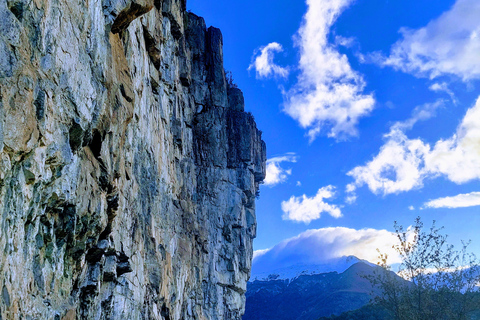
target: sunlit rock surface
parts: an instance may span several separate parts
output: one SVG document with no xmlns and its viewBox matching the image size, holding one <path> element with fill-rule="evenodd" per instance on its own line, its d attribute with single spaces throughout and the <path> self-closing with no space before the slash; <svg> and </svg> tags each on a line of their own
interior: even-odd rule
<svg viewBox="0 0 480 320">
<path fill-rule="evenodd" d="M 0 0 L 0 250 L 0 319 L 239 319 L 244 311 L 246 285 L 251 269 L 252 243 L 256 231 L 255 196 L 265 175 L 265 145 L 251 115 L 244 112 L 243 96 L 237 88 L 228 88 L 223 67 L 222 38 L 219 29 L 207 28 L 203 19 L 185 11 L 185 0 L 100 0 L 78 1 L 54 0 Z"/>
</svg>

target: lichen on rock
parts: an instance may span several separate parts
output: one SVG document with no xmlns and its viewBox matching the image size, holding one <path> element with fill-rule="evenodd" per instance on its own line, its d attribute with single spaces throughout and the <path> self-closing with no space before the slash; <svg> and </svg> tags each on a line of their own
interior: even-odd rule
<svg viewBox="0 0 480 320">
<path fill-rule="evenodd" d="M 217 28 L 207 28 L 202 18 L 186 11 L 185 0 L 102 0 L 84 1 L 46 0 L 0 0 L 0 250 L 0 319 L 240 319 L 244 311 L 246 283 L 250 274 L 253 240 L 256 231 L 255 195 L 265 175 L 265 145 L 251 115 L 244 112 L 243 96 L 239 90 L 228 88 L 223 67 L 222 34 Z"/>
</svg>

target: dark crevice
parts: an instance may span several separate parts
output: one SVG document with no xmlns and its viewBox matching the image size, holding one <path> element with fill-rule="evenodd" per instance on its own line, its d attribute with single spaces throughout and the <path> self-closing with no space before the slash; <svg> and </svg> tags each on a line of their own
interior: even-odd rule
<svg viewBox="0 0 480 320">
<path fill-rule="evenodd" d="M 115 102 L 113 104 L 113 110 L 115 110 L 115 111 L 119 109 L 122 105 L 122 104 L 119 99 L 121 99 L 117 96 L 119 95 L 115 95 Z"/>
<path fill-rule="evenodd" d="M 123 252 L 121 252 L 117 254 L 117 266 L 116 268 L 117 276 L 120 276 L 126 273 L 133 271 L 130 264 L 129 259 L 129 257 Z"/>
<path fill-rule="evenodd" d="M 182 144 L 182 124 L 180 120 L 173 118 L 171 120 L 172 125 L 172 129 L 171 129 L 173 137 L 173 141 L 178 145 L 181 146 Z"/>
<path fill-rule="evenodd" d="M 161 316 L 164 317 L 165 320 L 171 320 L 170 314 L 170 310 L 169 309 L 166 305 L 165 302 L 162 306 L 161 312 Z"/>
<path fill-rule="evenodd" d="M 118 210 L 119 204 L 119 197 L 118 192 L 113 191 L 113 192 L 107 195 L 107 213 L 109 217 L 111 216 L 115 216 L 115 212 Z"/>
<path fill-rule="evenodd" d="M 132 3 L 129 8 L 123 10 L 117 17 L 114 22 L 110 31 L 114 34 L 120 33 L 126 29 L 133 20 L 146 13 L 150 11 L 154 6 L 145 6 L 145 7 L 135 3 Z"/>
<path fill-rule="evenodd" d="M 88 317 L 88 310 L 90 309 L 91 305 L 93 302 L 96 295 L 96 285 L 91 284 L 81 288 L 80 297 L 79 295 L 80 307 L 80 313 L 81 319 L 87 319 Z"/>
<path fill-rule="evenodd" d="M 144 39 L 147 51 L 150 58 L 156 69 L 160 69 L 161 58 L 161 54 L 160 50 L 156 48 L 157 41 L 155 41 L 154 37 L 150 34 L 146 28 L 144 26 L 143 31 Z"/>
<path fill-rule="evenodd" d="M 82 128 L 79 123 L 73 122 L 72 121 L 72 125 L 69 130 L 69 142 L 72 152 L 75 153 L 82 145 L 84 136 L 84 132 Z"/>
<path fill-rule="evenodd" d="M 92 137 L 88 145 L 94 156 L 97 160 L 99 160 L 101 155 L 101 151 L 103 140 L 103 138 L 99 131 L 96 128 L 93 132 Z"/>
<path fill-rule="evenodd" d="M 128 96 L 126 92 L 125 88 L 123 84 L 120 84 L 120 90 L 122 95 L 127 101 L 131 103 L 133 100 L 133 98 Z"/>
<path fill-rule="evenodd" d="M 62 247 L 66 243 L 68 249 L 72 247 L 75 234 L 76 206 L 68 204 L 59 210 L 58 214 L 55 218 L 54 228 L 55 232 L 56 243 L 57 247 Z M 56 209 L 46 209 L 49 211 L 52 211 Z"/>
<path fill-rule="evenodd" d="M 36 109 L 36 117 L 38 121 L 42 120 L 44 118 L 45 110 L 45 93 L 43 90 L 39 90 L 37 94 L 36 98 L 34 102 L 34 105 Z"/>
<path fill-rule="evenodd" d="M 118 193 L 115 189 L 114 191 L 112 186 L 110 186 L 111 191 L 107 196 L 107 212 L 108 220 L 106 228 L 103 231 L 100 235 L 99 240 L 103 240 L 108 238 L 112 231 L 112 227 L 113 221 L 116 215 L 116 211 L 118 210 L 119 204 L 119 198 Z"/>
<path fill-rule="evenodd" d="M 99 239 L 100 240 L 104 240 L 108 238 L 112 231 L 112 227 L 111 222 L 110 220 L 108 224 L 107 222 L 107 226 L 104 231 L 100 234 Z"/>
<path fill-rule="evenodd" d="M 166 0 L 162 7 L 162 14 L 170 20 L 170 30 L 172 35 L 176 40 L 180 39 L 183 35 L 182 28 L 180 24 L 176 19 L 176 18 L 172 13 L 172 8 L 174 5 L 175 0 Z M 181 5 L 182 7 L 186 4 L 184 0 L 180 0 L 182 1 Z"/>
<path fill-rule="evenodd" d="M 179 39 L 183 36 L 182 29 L 178 22 L 172 17 L 170 20 L 171 24 L 171 33 L 174 38 L 178 40 Z"/>
<path fill-rule="evenodd" d="M 151 77 L 150 79 L 151 89 L 152 87 L 152 92 L 156 95 L 160 94 L 159 93 L 158 89 L 159 87 L 159 85 L 157 81 Z"/>
<path fill-rule="evenodd" d="M 76 296 L 77 292 L 78 294 L 79 287 L 79 283 L 80 279 L 78 278 L 76 278 L 73 282 L 72 289 L 70 293 L 72 297 Z"/>
<path fill-rule="evenodd" d="M 104 253 L 104 249 L 96 247 L 92 248 L 90 248 L 87 252 L 85 256 L 85 258 L 89 264 L 94 264 L 100 261 Z"/>
<path fill-rule="evenodd" d="M 108 319 L 107 315 L 111 315 L 112 313 L 112 308 L 113 294 L 110 294 L 107 299 L 102 301 L 101 304 L 101 306 L 103 310 L 103 315 L 105 315 L 105 319 Z"/>
<path fill-rule="evenodd" d="M 100 162 L 100 169 L 99 184 L 102 190 L 108 192 L 113 188 L 110 182 L 110 177 L 106 168 L 103 164 L 103 162 Z"/>
<path fill-rule="evenodd" d="M 22 21 L 24 12 L 24 5 L 22 2 L 18 1 L 14 1 L 14 2 L 9 3 L 8 8 L 9 6 L 9 9 L 15 16 L 19 21 Z"/>
</svg>

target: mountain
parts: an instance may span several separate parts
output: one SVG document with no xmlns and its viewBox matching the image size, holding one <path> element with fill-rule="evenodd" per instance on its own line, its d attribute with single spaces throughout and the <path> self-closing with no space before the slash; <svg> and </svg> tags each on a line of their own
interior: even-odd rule
<svg viewBox="0 0 480 320">
<path fill-rule="evenodd" d="M 269 279 L 259 280 L 254 280 L 248 283 L 246 297 L 246 310 L 242 320 L 316 320 L 323 316 L 338 315 L 344 312 L 360 308 L 370 301 L 373 289 L 369 281 L 362 276 L 371 274 L 381 268 L 366 262 L 355 262 L 341 273 L 335 272 L 301 274 L 295 277 L 281 279 L 280 276 L 272 275 Z M 343 265 L 339 263 L 330 267 L 334 268 Z M 349 261 L 356 261 L 350 257 Z M 323 268 L 328 266 L 324 265 L 318 268 Z M 341 261 L 347 262 L 347 258 Z"/>
<path fill-rule="evenodd" d="M 273 280 L 271 279 L 282 280 L 292 279 L 302 275 L 311 275 L 332 272 L 342 273 L 343 272 L 356 263 L 361 262 L 374 266 L 375 265 L 365 260 L 362 260 L 354 256 L 342 256 L 344 257 L 335 258 L 319 262 L 321 263 L 313 263 L 307 264 L 303 263 L 289 264 L 282 264 L 278 267 L 275 267 L 258 259 L 253 262 L 252 271 L 250 281 L 259 280 Z"/>
</svg>

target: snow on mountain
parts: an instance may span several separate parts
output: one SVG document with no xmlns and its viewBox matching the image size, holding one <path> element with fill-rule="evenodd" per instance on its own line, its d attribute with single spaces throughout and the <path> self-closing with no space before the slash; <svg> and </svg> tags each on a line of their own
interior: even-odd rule
<svg viewBox="0 0 480 320">
<path fill-rule="evenodd" d="M 375 265 L 367 261 L 362 260 L 354 256 L 342 256 L 344 257 L 330 259 L 321 263 L 311 264 L 298 263 L 298 262 L 291 265 L 276 267 L 268 263 L 266 264 L 262 264 L 262 260 L 258 259 L 253 263 L 250 281 L 261 280 L 261 281 L 272 280 L 291 280 L 301 275 L 310 275 L 334 272 L 341 273 L 348 269 L 351 266 L 359 262 L 363 262 L 370 265 Z"/>
</svg>

